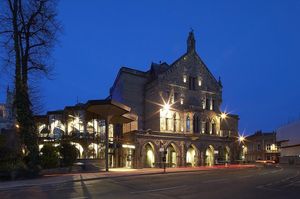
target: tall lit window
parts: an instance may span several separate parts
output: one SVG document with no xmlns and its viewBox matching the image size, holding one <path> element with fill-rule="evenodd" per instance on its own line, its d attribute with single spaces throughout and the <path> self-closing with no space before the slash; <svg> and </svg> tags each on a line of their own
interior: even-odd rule
<svg viewBox="0 0 300 199">
<path fill-rule="evenodd" d="M 173 121 L 174 123 L 173 116 L 173 111 L 162 109 L 160 109 L 160 130 L 163 131 L 173 131 L 174 126 Z"/>
<path fill-rule="evenodd" d="M 189 132 L 190 132 L 190 119 L 189 115 L 187 115 L 186 120 L 186 131 Z"/>
<path fill-rule="evenodd" d="M 180 127 L 180 117 L 178 113 L 176 111 L 173 115 L 173 131 L 175 132 L 179 132 L 181 130 Z"/>
<path fill-rule="evenodd" d="M 201 122 L 201 130 L 202 134 L 205 134 L 206 123 L 205 122 Z"/>
<path fill-rule="evenodd" d="M 205 109 L 206 105 L 206 98 L 204 98 L 206 97 L 202 98 L 202 108 Z"/>
<path fill-rule="evenodd" d="M 198 77 L 198 86 L 202 86 L 202 81 L 200 77 Z"/>
<path fill-rule="evenodd" d="M 187 81 L 187 76 L 185 75 L 183 75 L 183 82 L 186 83 Z"/>
</svg>

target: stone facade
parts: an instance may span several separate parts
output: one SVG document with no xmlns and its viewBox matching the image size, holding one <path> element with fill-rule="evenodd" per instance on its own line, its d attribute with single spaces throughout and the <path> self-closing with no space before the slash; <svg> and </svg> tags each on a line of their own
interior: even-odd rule
<svg viewBox="0 0 300 199">
<path fill-rule="evenodd" d="M 300 120 L 298 120 L 280 127 L 278 128 L 276 132 L 277 132 L 276 138 L 278 143 L 280 147 L 280 155 L 279 162 L 282 164 L 295 165 L 299 166 L 300 164 L 300 133 L 299 135 L 300 127 Z"/>
<path fill-rule="evenodd" d="M 137 124 L 133 124 L 129 127 L 123 128 L 123 143 L 131 148 L 124 148 L 123 152 L 124 166 L 128 165 L 139 168 L 146 167 L 160 166 L 162 160 L 166 155 L 166 161 L 168 166 L 185 166 L 212 165 L 218 163 L 231 162 L 236 160 L 239 156 L 238 147 L 236 140 L 238 136 L 238 115 L 227 115 L 223 117 L 220 108 L 222 101 L 222 86 L 221 81 L 215 78 L 201 59 L 195 49 L 195 41 L 193 32 L 190 32 L 187 41 L 187 52 L 172 64 L 162 63 L 152 63 L 151 68 L 146 72 L 124 67 L 121 68 L 114 83 L 110 91 L 111 98 L 119 101 L 132 108 L 133 112 L 138 115 L 138 120 Z"/>
<path fill-rule="evenodd" d="M 148 71 L 141 71 L 125 67 L 121 68 L 110 91 L 110 96 L 103 101 L 110 100 L 116 102 L 121 106 L 128 107 L 128 112 L 110 123 L 103 122 L 108 121 L 100 110 L 95 114 L 88 107 L 89 102 L 72 106 L 68 106 L 61 110 L 55 111 L 49 111 L 46 115 L 36 116 L 36 122 L 38 130 L 40 149 L 46 143 L 58 145 L 62 139 L 66 139 L 76 146 L 78 150 L 78 158 L 97 159 L 103 163 L 106 149 L 108 149 L 108 166 L 113 167 L 128 167 L 132 168 L 155 167 L 160 167 L 164 159 L 168 167 L 187 166 L 210 165 L 222 163 L 234 162 L 239 156 L 237 139 L 238 135 L 238 115 L 220 113 L 220 107 L 222 100 L 222 85 L 220 80 L 216 80 L 196 52 L 194 34 L 190 31 L 187 43 L 187 52 L 172 64 L 162 63 L 152 63 Z M 107 128 L 108 130 L 108 142 L 105 142 Z"/>
<path fill-rule="evenodd" d="M 276 161 L 277 163 L 279 156 L 279 150 L 277 146 L 276 137 L 276 133 L 274 132 L 263 132 L 259 131 L 254 134 L 247 137 L 246 138 L 244 148 L 243 147 L 244 153 L 242 159 L 243 159 L 248 162 L 253 162 L 261 160 L 265 161 L 266 160 Z"/>
</svg>

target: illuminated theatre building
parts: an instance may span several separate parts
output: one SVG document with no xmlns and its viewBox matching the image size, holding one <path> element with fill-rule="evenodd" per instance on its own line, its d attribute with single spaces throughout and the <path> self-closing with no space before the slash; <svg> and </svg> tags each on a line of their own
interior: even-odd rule
<svg viewBox="0 0 300 199">
<path fill-rule="evenodd" d="M 162 63 L 157 64 L 152 63 L 151 68 L 145 72 L 125 67 L 121 68 L 110 91 L 110 95 L 108 99 L 114 102 L 118 102 L 118 106 L 123 107 L 124 112 L 118 114 L 111 124 L 105 124 L 101 115 L 101 110 L 93 107 L 88 103 L 66 108 L 57 112 L 48 112 L 47 116 L 39 116 L 40 126 L 40 134 L 55 140 L 56 136 L 59 140 L 63 134 L 74 143 L 78 149 L 78 157 L 83 158 L 96 158 L 103 159 L 105 146 L 104 139 L 106 126 L 108 125 L 109 135 L 109 166 L 114 167 L 129 167 L 134 168 L 161 167 L 162 156 L 166 156 L 166 165 L 170 167 L 189 166 L 212 165 L 220 163 L 236 161 L 239 156 L 237 139 L 238 135 L 238 115 L 220 113 L 220 107 L 222 100 L 222 85 L 220 80 L 216 80 L 199 56 L 195 49 L 195 41 L 193 32 L 190 32 L 187 41 L 187 52 L 172 64 Z"/>
</svg>

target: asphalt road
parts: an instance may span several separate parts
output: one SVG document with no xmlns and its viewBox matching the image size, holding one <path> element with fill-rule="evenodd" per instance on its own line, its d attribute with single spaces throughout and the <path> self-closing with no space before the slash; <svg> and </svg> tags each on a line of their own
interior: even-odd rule
<svg viewBox="0 0 300 199">
<path fill-rule="evenodd" d="M 235 169 L 228 169 L 205 171 L 201 171 L 185 173 L 165 174 L 148 175 L 131 177 L 123 177 L 108 179 L 67 183 L 56 185 L 52 185 L 36 186 L 24 188 L 18 188 L 2 191 L 0 193 L 0 199 L 9 198 L 25 199 L 28 198 L 55 198 L 53 199 L 66 198 L 80 199 L 89 198 L 140 198 L 191 198 L 214 199 L 265 199 L 270 198 L 274 199 L 281 198 L 287 199 L 300 198 L 300 168 L 291 168 L 269 167 L 267 168 Z"/>
</svg>

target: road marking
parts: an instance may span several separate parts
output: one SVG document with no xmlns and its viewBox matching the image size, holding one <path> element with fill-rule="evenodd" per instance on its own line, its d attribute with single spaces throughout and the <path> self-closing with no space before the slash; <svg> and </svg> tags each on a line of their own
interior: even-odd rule
<svg viewBox="0 0 300 199">
<path fill-rule="evenodd" d="M 261 186 L 257 186 L 256 188 L 261 189 L 272 191 L 281 191 L 279 190 L 265 187 L 264 185 L 259 185 Z"/>
<path fill-rule="evenodd" d="M 222 179 L 209 180 L 207 181 L 201 183 L 208 183 L 221 182 L 227 181 L 228 180 L 224 178 Z"/>
<path fill-rule="evenodd" d="M 281 180 L 277 181 L 262 185 L 255 187 L 261 189 L 276 191 L 280 191 L 281 190 L 280 188 L 287 187 L 295 186 L 295 185 L 297 182 L 298 181 L 294 179 L 297 178 L 300 173 L 299 170 L 295 175 L 287 177 Z M 272 187 L 277 186 L 279 185 L 280 187 L 279 189 L 274 189 L 270 187 Z M 272 172 L 270 173 L 274 173 L 276 172 Z M 279 171 L 281 171 L 280 169 Z"/>
<path fill-rule="evenodd" d="M 157 189 L 147 190 L 141 191 L 129 192 L 132 194 L 137 194 L 141 193 L 154 192 L 160 191 L 169 190 L 180 188 L 186 187 L 186 185 L 182 185 L 180 186 L 170 187 Z"/>
<path fill-rule="evenodd" d="M 240 176 L 240 178 L 248 178 L 254 176 L 252 175 L 248 175 L 244 176 Z"/>
</svg>

